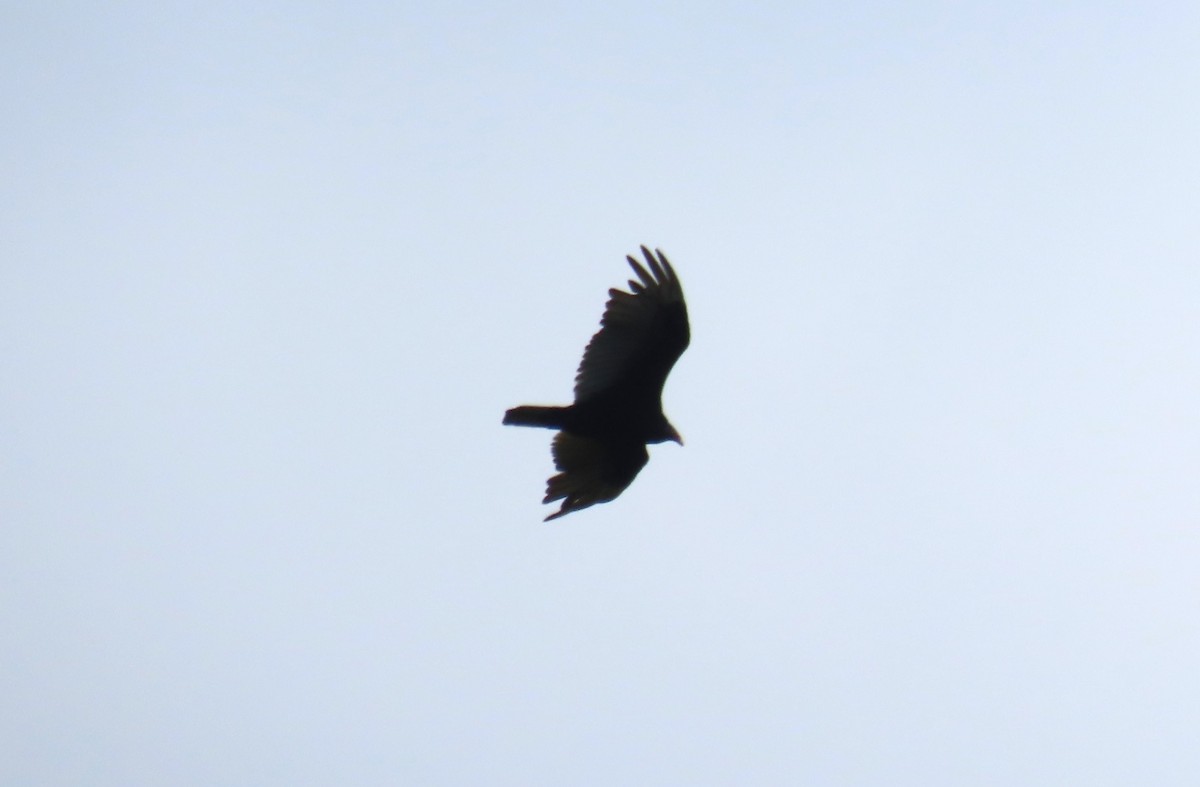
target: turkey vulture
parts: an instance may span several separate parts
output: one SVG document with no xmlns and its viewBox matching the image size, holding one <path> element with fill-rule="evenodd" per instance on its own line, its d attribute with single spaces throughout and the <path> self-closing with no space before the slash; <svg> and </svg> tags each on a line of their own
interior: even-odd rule
<svg viewBox="0 0 1200 787">
<path fill-rule="evenodd" d="M 543 427 L 560 430 L 553 440 L 552 453 L 559 473 L 548 480 L 544 504 L 563 499 L 560 510 L 546 517 L 546 522 L 595 504 L 614 500 L 633 480 L 649 459 L 646 445 L 670 440 L 682 444 L 682 439 L 663 414 L 660 395 L 668 373 L 689 344 L 690 334 L 686 306 L 678 278 L 665 255 L 640 247 L 649 270 L 631 256 L 626 256 L 638 279 L 629 281 L 630 293 L 611 288 L 600 329 L 587 345 L 574 382 L 575 403 L 568 406 L 520 406 L 506 411 L 503 424 Z"/>
</svg>

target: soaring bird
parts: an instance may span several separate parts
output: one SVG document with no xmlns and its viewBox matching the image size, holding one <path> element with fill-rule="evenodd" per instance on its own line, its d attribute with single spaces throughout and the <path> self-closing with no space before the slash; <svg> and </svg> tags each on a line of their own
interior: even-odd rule
<svg viewBox="0 0 1200 787">
<path fill-rule="evenodd" d="M 560 430 L 552 442 L 552 452 L 558 474 L 548 479 L 544 504 L 562 499 L 561 509 L 546 517 L 546 522 L 595 504 L 613 500 L 625 490 L 648 461 L 647 444 L 683 440 L 662 412 L 661 395 L 666 377 L 691 340 L 687 310 L 679 280 L 666 256 L 659 249 L 653 253 L 642 245 L 645 267 L 631 255 L 626 257 L 638 279 L 629 281 L 630 292 L 611 288 L 599 330 L 588 343 L 575 378 L 574 403 L 567 406 L 520 406 L 507 410 L 503 424 L 542 427 Z"/>
</svg>

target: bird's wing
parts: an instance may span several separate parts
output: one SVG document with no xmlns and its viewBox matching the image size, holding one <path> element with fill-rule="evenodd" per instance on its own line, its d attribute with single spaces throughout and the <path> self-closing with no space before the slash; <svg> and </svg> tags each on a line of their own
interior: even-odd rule
<svg viewBox="0 0 1200 787">
<path fill-rule="evenodd" d="M 648 269 L 631 256 L 627 258 L 638 279 L 629 281 L 631 293 L 611 288 L 599 331 L 593 337 L 587 346 L 575 380 L 575 401 L 581 402 L 615 387 L 633 388 L 639 392 L 660 394 L 668 373 L 688 345 L 690 337 L 686 306 L 679 281 L 671 265 L 661 250 L 654 253 L 641 246 Z"/>
<path fill-rule="evenodd" d="M 630 484 L 649 460 L 645 445 L 641 443 L 616 443 L 581 436 L 566 432 L 558 432 L 553 441 L 552 450 L 556 467 L 561 472 L 548 480 L 544 504 L 563 499 L 561 509 L 545 518 L 549 521 L 571 512 L 614 499 Z"/>
</svg>

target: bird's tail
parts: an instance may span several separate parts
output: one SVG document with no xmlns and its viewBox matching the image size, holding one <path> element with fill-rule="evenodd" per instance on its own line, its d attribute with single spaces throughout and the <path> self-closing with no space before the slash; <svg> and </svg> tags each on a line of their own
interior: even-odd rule
<svg viewBox="0 0 1200 787">
<path fill-rule="evenodd" d="M 568 407 L 544 406 L 520 406 L 508 410 L 503 420 L 503 424 L 561 429 L 564 425 Z"/>
</svg>

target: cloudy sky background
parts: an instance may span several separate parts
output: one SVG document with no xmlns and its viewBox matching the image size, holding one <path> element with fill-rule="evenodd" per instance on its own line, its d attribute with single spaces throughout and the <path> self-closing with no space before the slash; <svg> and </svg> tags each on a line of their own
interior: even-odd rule
<svg viewBox="0 0 1200 787">
<path fill-rule="evenodd" d="M 1039 785 L 1195 784 L 1200 777 L 1200 364 L 1200 112 L 1200 12 L 1193 3 L 616 3 L 597 4 L 150 3 L 6 5 L 0 42 L 0 694 L 0 782 L 7 784 L 610 784 Z M 500 427 L 507 406 L 568 401 L 579 356 L 638 243 L 661 247 L 675 263 L 690 303 L 694 341 L 667 385 L 665 407 L 688 444 L 661 446 L 620 500 L 543 525 L 550 432 Z"/>
</svg>

